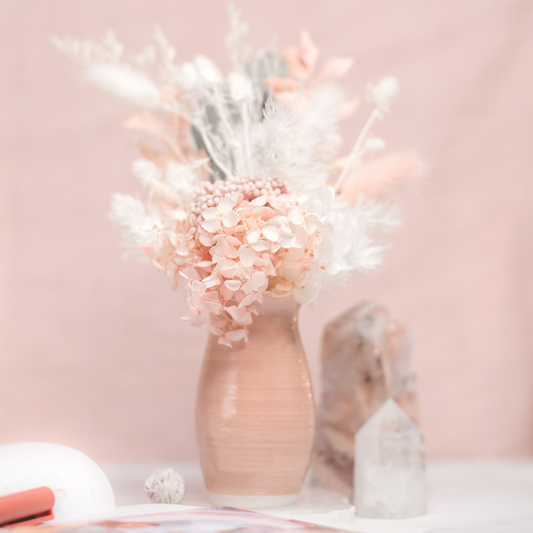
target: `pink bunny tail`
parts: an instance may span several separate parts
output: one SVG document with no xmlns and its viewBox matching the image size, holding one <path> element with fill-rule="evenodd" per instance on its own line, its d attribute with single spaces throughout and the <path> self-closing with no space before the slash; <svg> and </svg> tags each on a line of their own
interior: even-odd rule
<svg viewBox="0 0 533 533">
<path fill-rule="evenodd" d="M 368 197 L 382 194 L 397 185 L 401 184 L 419 177 L 423 174 L 424 166 L 422 162 L 416 154 L 410 153 L 400 152 L 367 163 L 363 163 L 353 169 L 347 178 L 342 190 L 342 195 L 352 202 L 355 202 L 361 193 Z"/>
</svg>

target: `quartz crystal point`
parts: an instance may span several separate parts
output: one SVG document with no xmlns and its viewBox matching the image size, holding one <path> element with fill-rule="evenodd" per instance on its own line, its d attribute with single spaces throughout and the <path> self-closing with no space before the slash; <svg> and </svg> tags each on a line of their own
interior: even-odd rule
<svg viewBox="0 0 533 533">
<path fill-rule="evenodd" d="M 423 435 L 419 429 L 393 399 L 388 399 L 355 435 L 355 500 L 356 514 L 361 517 L 372 518 L 403 519 L 425 514 L 426 508 L 424 455 Z"/>
<path fill-rule="evenodd" d="M 405 328 L 391 316 L 387 309 L 373 302 L 362 302 L 328 324 L 325 329 L 322 348 L 322 372 L 323 390 L 317 418 L 317 431 L 312 472 L 313 480 L 327 489 L 342 493 L 352 499 L 354 462 L 354 435 L 372 415 L 389 397 L 393 397 L 405 412 L 416 422 L 417 410 L 416 379 L 410 368 L 411 344 Z"/>
</svg>

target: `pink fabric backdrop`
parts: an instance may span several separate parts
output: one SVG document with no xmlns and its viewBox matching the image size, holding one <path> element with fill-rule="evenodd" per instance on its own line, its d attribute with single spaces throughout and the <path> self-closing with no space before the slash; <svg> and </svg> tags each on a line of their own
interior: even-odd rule
<svg viewBox="0 0 533 533">
<path fill-rule="evenodd" d="M 179 63 L 201 52 L 229 68 L 222 41 L 227 26 L 224 2 L 212 0 L 2 0 L 0 10 L 0 441 L 47 440 L 74 446 L 98 459 L 195 459 L 194 402 L 206 333 L 180 322 L 186 305 L 153 268 L 122 261 L 117 234 L 107 217 L 111 193 L 138 190 L 129 170 L 136 152 L 121 125 L 131 109 L 85 85 L 75 67 L 48 45 L 49 35 L 98 37 L 112 27 L 131 51 L 138 51 L 148 40 L 155 24 L 160 24 L 176 47 Z M 343 291 L 301 312 L 301 327 L 317 393 L 320 389 L 318 358 L 322 324 L 360 300 L 369 297 L 384 303 L 412 330 L 422 406 L 422 423 L 430 454 L 477 456 L 529 455 L 533 453 L 533 208 L 532 160 L 533 4 L 530 0 L 347 0 L 242 2 L 238 2 L 251 26 L 254 45 L 265 44 L 274 33 L 283 45 L 296 43 L 300 28 L 309 28 L 324 57 L 334 54 L 353 55 L 358 60 L 347 86 L 361 94 L 367 81 L 389 73 L 399 76 L 403 90 L 390 119 L 378 129 L 394 148 L 417 147 L 429 166 L 427 182 L 416 192 L 403 193 L 406 221 L 384 268 L 373 276 L 354 278 Z M 362 122 L 360 115 L 346 126 L 347 139 L 353 140 Z"/>
</svg>

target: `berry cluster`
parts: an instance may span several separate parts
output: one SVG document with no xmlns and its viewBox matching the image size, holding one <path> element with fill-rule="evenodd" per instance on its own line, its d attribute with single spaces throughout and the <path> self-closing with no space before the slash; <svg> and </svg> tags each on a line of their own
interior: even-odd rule
<svg viewBox="0 0 533 533">
<path fill-rule="evenodd" d="M 245 200 L 250 201 L 260 196 L 278 196 L 289 192 L 286 185 L 281 181 L 275 178 L 263 179 L 253 177 L 249 178 L 231 178 L 225 181 L 221 180 L 215 182 L 206 184 L 199 192 L 195 202 L 191 203 L 190 212 L 198 216 L 206 209 L 210 207 L 216 207 L 223 198 L 236 192 L 241 192 Z"/>
</svg>

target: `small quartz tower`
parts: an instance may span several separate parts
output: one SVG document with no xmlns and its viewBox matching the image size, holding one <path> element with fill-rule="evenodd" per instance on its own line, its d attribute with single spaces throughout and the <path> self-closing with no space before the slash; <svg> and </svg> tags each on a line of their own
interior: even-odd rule
<svg viewBox="0 0 533 533">
<path fill-rule="evenodd" d="M 418 428 L 392 398 L 387 400 L 356 434 L 355 443 L 355 500 L 356 514 L 361 517 L 370 518 L 403 519 L 422 515 L 426 513 L 426 497 L 423 436 Z"/>
<path fill-rule="evenodd" d="M 328 324 L 325 328 L 322 349 L 322 370 L 323 392 L 317 415 L 317 431 L 313 461 L 312 474 L 314 482 L 328 489 L 345 494 L 353 501 L 354 435 L 389 397 L 393 397 L 405 412 L 416 422 L 417 410 L 416 379 L 410 368 L 411 343 L 404 327 L 392 317 L 386 308 L 373 302 L 362 302 Z"/>
</svg>

